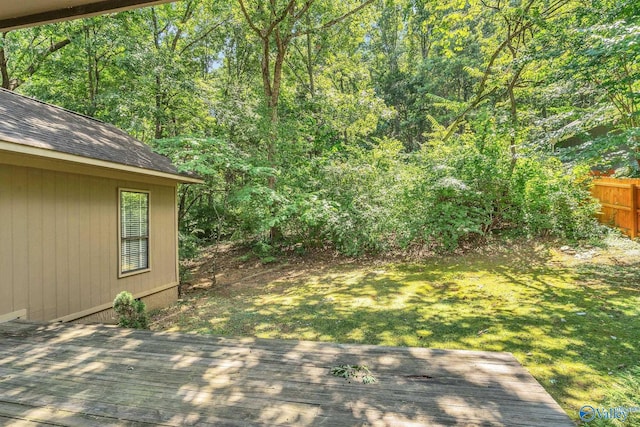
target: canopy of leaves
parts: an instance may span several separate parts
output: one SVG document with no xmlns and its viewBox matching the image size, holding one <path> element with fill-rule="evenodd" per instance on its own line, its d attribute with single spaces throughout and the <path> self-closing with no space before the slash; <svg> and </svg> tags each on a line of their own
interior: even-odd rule
<svg viewBox="0 0 640 427">
<path fill-rule="evenodd" d="M 2 34 L 0 38 L 1 85 L 115 124 L 150 144 L 182 168 L 204 178 L 205 184 L 180 188 L 181 235 L 201 239 L 245 239 L 301 248 L 332 247 L 349 254 L 422 246 L 449 251 L 502 231 L 532 235 L 550 234 L 578 239 L 595 233 L 586 175 L 590 167 L 637 166 L 639 139 L 640 11 L 637 2 L 601 0 L 587 4 L 570 0 L 473 0 L 438 3 L 421 0 L 349 1 L 242 1 L 186 0 L 154 7 Z M 584 143 L 559 151 L 573 136 Z M 594 127 L 606 127 L 604 134 L 593 136 Z"/>
</svg>

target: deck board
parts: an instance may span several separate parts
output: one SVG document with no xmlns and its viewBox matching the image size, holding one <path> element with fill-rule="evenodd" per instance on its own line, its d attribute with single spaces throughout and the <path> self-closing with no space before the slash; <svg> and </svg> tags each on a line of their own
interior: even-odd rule
<svg viewBox="0 0 640 427">
<path fill-rule="evenodd" d="M 12 425 L 109 425 L 128 426 L 161 425 L 270 426 L 274 425 L 313 426 L 447 426 L 454 425 L 477 426 L 574 426 L 559 406 L 510 353 L 456 351 L 416 348 L 219 337 L 137 331 L 97 325 L 43 324 L 16 321 L 0 324 L 0 423 Z M 332 366 L 366 364 L 379 382 L 370 384 L 336 378 L 329 373 Z"/>
</svg>

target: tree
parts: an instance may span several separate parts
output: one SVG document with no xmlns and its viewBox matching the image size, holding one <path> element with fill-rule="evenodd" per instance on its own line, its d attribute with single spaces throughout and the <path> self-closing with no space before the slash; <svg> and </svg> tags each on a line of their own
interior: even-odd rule
<svg viewBox="0 0 640 427">
<path fill-rule="evenodd" d="M 212 59 L 209 50 L 217 51 L 222 40 L 217 33 L 228 20 L 228 10 L 217 2 L 215 9 L 211 2 L 202 2 L 191 0 L 182 2 L 156 7 L 151 7 L 145 15 L 146 24 L 151 32 L 152 49 L 148 52 L 148 59 L 152 68 L 154 109 L 154 138 L 175 137 L 183 132 L 176 124 L 181 121 L 175 115 L 182 107 L 188 107 L 192 101 L 183 97 L 185 93 L 196 93 L 194 85 L 196 76 L 206 73 Z M 206 120 L 205 116 L 200 118 Z"/>
<path fill-rule="evenodd" d="M 451 122 L 453 113 L 461 102 L 466 102 L 477 77 L 467 71 L 477 68 L 482 61 L 479 42 L 482 19 L 477 2 L 453 1 L 439 3 L 420 0 L 402 1 L 387 1 L 376 26 L 377 32 L 372 43 L 372 53 L 375 53 L 373 71 L 378 89 L 387 103 L 395 108 L 396 113 L 385 131 L 402 140 L 407 150 L 416 151 L 427 141 L 436 124 Z"/>
<path fill-rule="evenodd" d="M 261 51 L 261 75 L 268 122 L 268 131 L 266 142 L 267 161 L 271 167 L 276 167 L 276 155 L 279 127 L 279 120 L 278 109 L 282 85 L 283 68 L 291 43 L 295 38 L 315 32 L 323 31 L 346 19 L 371 4 L 374 0 L 367 0 L 336 16 L 327 18 L 315 27 L 300 29 L 302 20 L 307 18 L 312 6 L 321 3 L 315 0 L 289 0 L 282 2 L 271 0 L 268 3 L 258 0 L 249 8 L 249 2 L 245 0 L 237 0 L 242 16 L 251 30 L 257 37 L 260 43 Z M 276 183 L 276 178 L 273 174 L 268 181 L 269 188 L 275 189 Z M 279 233 L 275 226 L 271 231 L 271 239 L 276 238 Z"/>
<path fill-rule="evenodd" d="M 563 16 L 557 25 L 546 27 L 544 37 L 540 37 L 546 48 L 535 57 L 535 65 L 539 70 L 536 88 L 537 95 L 536 104 L 541 111 L 537 136 L 542 143 L 553 146 L 559 141 L 584 139 L 585 143 L 568 149 L 561 149 L 557 152 L 563 159 L 608 168 L 620 167 L 623 163 L 640 163 L 640 130 L 640 99 L 636 96 L 640 88 L 640 51 L 638 46 L 640 39 L 640 11 L 633 1 L 612 2 L 604 1 L 577 5 L 573 14 Z M 598 136 L 591 133 L 605 133 Z"/>
<path fill-rule="evenodd" d="M 548 25 L 553 18 L 567 12 L 566 8 L 572 3 L 568 0 L 556 0 L 549 2 L 538 0 L 528 0 L 520 1 L 514 4 L 503 4 L 501 0 L 497 0 L 492 3 L 481 0 L 486 12 L 494 21 L 495 32 L 492 36 L 497 44 L 493 47 L 491 55 L 487 59 L 482 71 L 473 70 L 479 76 L 474 95 L 448 127 L 443 138 L 445 141 L 450 138 L 464 120 L 468 114 L 490 98 L 496 96 L 500 99 L 508 98 L 509 102 L 510 113 L 513 127 L 517 128 L 517 104 L 514 91 L 520 81 L 522 73 L 527 62 L 519 60 L 527 50 L 527 43 L 543 25 Z M 515 139 L 511 144 L 515 149 Z"/>
<path fill-rule="evenodd" d="M 64 24 L 11 32 L 0 32 L 0 67 L 1 87 L 10 90 L 15 90 L 38 71 L 43 63 L 56 53 L 70 44 L 72 36 L 62 35 L 56 35 L 58 29 L 64 28 Z"/>
</svg>

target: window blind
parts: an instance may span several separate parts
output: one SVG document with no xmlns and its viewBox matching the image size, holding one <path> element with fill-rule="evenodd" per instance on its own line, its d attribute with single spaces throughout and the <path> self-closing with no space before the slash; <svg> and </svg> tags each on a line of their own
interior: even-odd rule
<svg viewBox="0 0 640 427">
<path fill-rule="evenodd" d="M 124 191 L 120 191 L 121 227 L 120 233 L 121 251 L 121 273 L 125 273 L 148 268 L 149 264 L 148 229 L 149 231 L 149 194 L 144 192 Z"/>
</svg>

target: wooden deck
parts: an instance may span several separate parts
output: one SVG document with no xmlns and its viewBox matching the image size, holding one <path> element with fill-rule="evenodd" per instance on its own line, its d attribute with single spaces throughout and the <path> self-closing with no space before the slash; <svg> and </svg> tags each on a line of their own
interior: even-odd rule
<svg viewBox="0 0 640 427">
<path fill-rule="evenodd" d="M 436 350 L 253 339 L 236 339 L 127 330 L 106 326 L 9 322 L 0 325 L 0 425 L 62 425 L 66 426 L 157 425 L 273 426 L 277 425 L 314 426 L 427 426 L 450 425 L 479 426 L 574 426 L 573 422 L 525 369 L 508 353 Z M 370 384 L 338 378 L 330 374 L 332 366 L 366 364 L 379 382 Z"/>
</svg>

